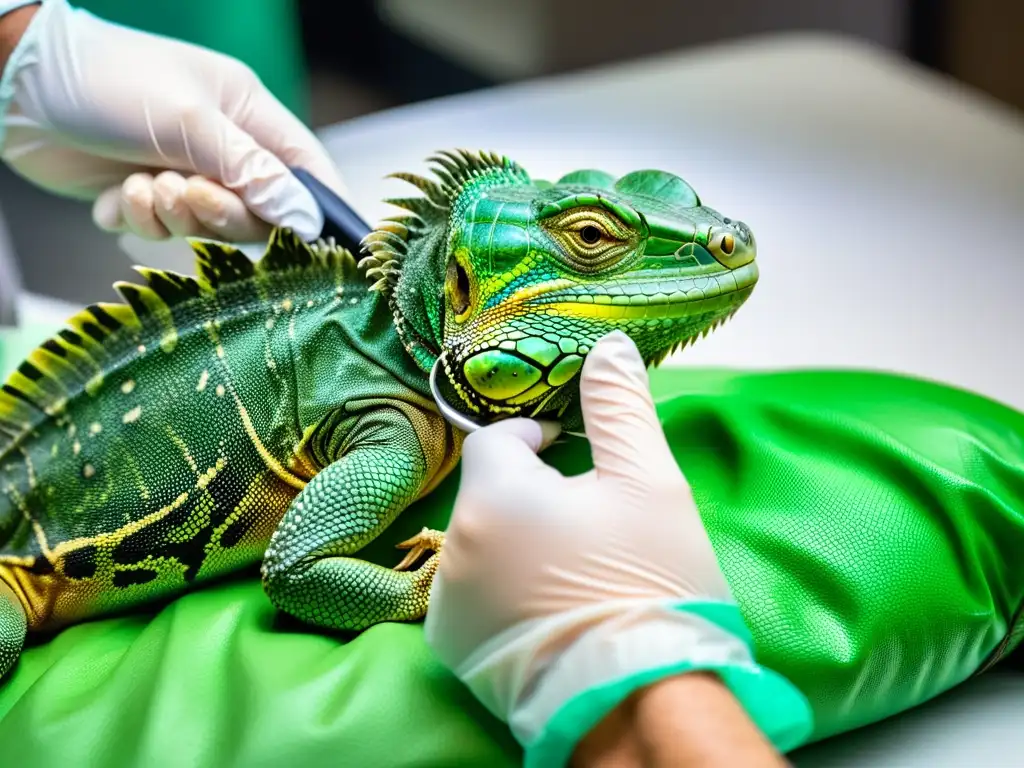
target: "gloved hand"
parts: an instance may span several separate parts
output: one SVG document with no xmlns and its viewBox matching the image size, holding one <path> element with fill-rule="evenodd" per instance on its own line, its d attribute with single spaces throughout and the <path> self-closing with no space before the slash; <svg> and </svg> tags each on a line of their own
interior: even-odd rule
<svg viewBox="0 0 1024 768">
<path fill-rule="evenodd" d="M 692 670 L 715 670 L 744 706 L 749 716 L 782 752 L 806 739 L 811 724 L 808 701 L 789 682 L 753 661 L 749 635 L 718 564 L 687 483 L 671 453 L 651 400 L 646 370 L 634 345 L 624 334 L 615 333 L 600 341 L 589 354 L 581 374 L 582 410 L 595 468 L 582 476 L 566 477 L 534 455 L 552 438 L 538 423 L 523 419 L 500 422 L 467 436 L 463 451 L 461 485 L 431 594 L 425 637 L 441 659 L 493 714 L 507 722 L 526 750 L 527 764 L 564 765 L 579 740 L 631 693 L 662 678 Z"/>
<path fill-rule="evenodd" d="M 238 242 L 264 240 L 272 224 L 291 227 L 303 238 L 314 238 L 322 228 L 322 216 L 310 193 L 286 170 L 286 165 L 302 166 L 337 191 L 344 191 L 333 164 L 314 135 L 269 92 L 250 69 L 233 58 L 186 43 L 116 25 L 69 6 L 65 0 L 44 0 L 7 64 L 0 87 L 0 156 L 18 173 L 43 188 L 68 197 L 95 201 L 93 216 L 99 226 L 109 231 L 130 231 L 150 240 L 189 235 Z"/>
</svg>

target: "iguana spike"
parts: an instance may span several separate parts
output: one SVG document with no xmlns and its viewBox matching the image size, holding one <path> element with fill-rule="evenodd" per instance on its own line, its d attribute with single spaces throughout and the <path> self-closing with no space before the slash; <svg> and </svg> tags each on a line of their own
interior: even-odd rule
<svg viewBox="0 0 1024 768">
<path fill-rule="evenodd" d="M 415 216 L 425 221 L 429 219 L 435 220 L 439 217 L 443 217 L 444 211 L 436 206 L 425 197 L 417 198 L 390 198 L 383 200 L 387 204 L 402 209 L 402 213 L 395 213 L 395 218 L 404 214 L 407 215 Z"/>
<path fill-rule="evenodd" d="M 386 219 L 378 223 L 375 227 L 375 232 L 390 233 L 405 241 L 411 231 L 408 226 L 402 222 L 393 219 L 389 220 Z"/>
<path fill-rule="evenodd" d="M 475 170 L 480 171 L 485 167 L 481 157 L 477 154 L 463 148 L 456 149 L 456 151 L 463 161 L 472 166 Z"/>
<path fill-rule="evenodd" d="M 256 271 L 264 273 L 272 273 L 313 266 L 314 262 L 314 254 L 310 246 L 295 234 L 292 230 L 279 227 L 272 231 L 268 244 L 263 256 L 256 264 Z"/>
<path fill-rule="evenodd" d="M 435 157 L 439 159 L 444 158 L 451 167 L 457 171 L 461 169 L 465 172 L 471 172 L 478 169 L 478 164 L 472 159 L 472 154 L 462 149 L 453 150 L 440 150 L 436 153 Z"/>
<path fill-rule="evenodd" d="M 427 159 L 436 181 L 407 172 L 392 173 L 386 177 L 405 181 L 423 192 L 424 196 L 416 198 L 392 198 L 384 201 L 413 214 L 390 217 L 380 224 L 360 244 L 364 256 L 360 262 L 368 278 L 380 277 L 370 289 L 387 292 L 389 285 L 396 283 L 401 273 L 401 262 L 407 251 L 406 243 L 419 231 L 429 224 L 443 223 L 454 200 L 471 183 L 493 179 L 500 184 L 507 179 L 529 182 L 529 177 L 522 168 L 506 157 L 487 151 L 471 152 L 462 148 L 453 150 L 440 150 Z M 392 264 L 385 260 L 390 255 Z"/>
<path fill-rule="evenodd" d="M 363 240 L 361 244 L 364 248 L 374 251 L 384 249 L 390 249 L 400 253 L 405 253 L 407 246 L 407 241 L 392 231 L 383 229 L 376 229 L 367 235 Z"/>
<path fill-rule="evenodd" d="M 128 305 L 140 321 L 153 315 L 165 304 L 154 291 L 148 287 L 122 281 L 114 282 L 113 287 Z"/>
<path fill-rule="evenodd" d="M 125 303 L 95 303 L 76 313 L 54 336 L 42 342 L 0 387 L 0 455 L 47 417 L 59 414 L 67 402 L 79 392 L 97 393 L 124 366 L 146 355 L 173 352 L 177 345 L 179 328 L 192 328 L 189 322 L 216 312 L 216 293 L 223 285 L 232 284 L 232 301 L 251 301 L 263 306 L 262 286 L 243 284 L 257 275 L 257 267 L 236 248 L 208 241 L 193 241 L 199 278 L 142 267 L 137 270 L 143 278 L 142 285 L 122 281 L 113 285 Z M 350 252 L 329 242 L 308 246 L 288 230 L 275 231 L 267 251 L 259 266 L 261 282 L 273 282 L 275 271 L 308 267 L 329 272 L 318 277 L 336 285 L 356 273 L 356 261 Z M 195 312 L 191 309 L 197 302 L 204 302 Z M 397 235 L 388 232 L 388 236 L 404 243 Z M 178 312 L 187 307 L 188 319 Z M 391 263 L 387 268 L 394 272 L 396 265 Z"/>
<path fill-rule="evenodd" d="M 153 269 L 136 265 L 135 270 L 141 274 L 148 285 L 164 304 L 170 307 L 198 297 L 200 293 L 200 285 L 193 279 L 173 272 Z"/>
<path fill-rule="evenodd" d="M 388 258 L 393 258 L 405 255 L 396 251 L 391 245 L 377 241 L 364 243 L 363 252 L 370 256 L 378 256 Z"/>
<path fill-rule="evenodd" d="M 405 210 L 420 218 L 424 223 L 429 220 L 436 220 L 439 218 L 443 218 L 446 212 L 446 208 L 442 208 L 426 197 L 419 197 L 415 198 L 389 198 L 383 202 Z"/>
<path fill-rule="evenodd" d="M 333 271 L 340 271 L 348 274 L 356 268 L 356 260 L 352 253 L 347 249 L 337 244 L 333 237 L 329 237 L 325 240 L 320 239 L 308 245 L 313 256 L 315 263 L 324 268 Z"/>
<path fill-rule="evenodd" d="M 111 316 L 104 307 L 97 304 L 93 304 L 85 308 L 85 312 L 93 318 L 108 334 L 117 330 L 121 327 L 121 323 Z"/>
<path fill-rule="evenodd" d="M 441 151 L 428 159 L 436 165 L 444 168 L 447 173 L 443 178 L 448 182 L 453 194 L 457 194 L 458 190 L 468 182 L 480 176 L 485 168 L 479 163 L 475 163 L 460 155 L 449 151 Z M 435 168 L 434 173 L 439 174 L 440 168 Z"/>
<path fill-rule="evenodd" d="M 252 277 L 255 271 L 253 263 L 246 255 L 236 248 L 216 242 L 195 240 L 190 243 L 196 258 L 196 264 L 200 282 L 212 291 L 224 284 L 246 280 Z"/>
<path fill-rule="evenodd" d="M 457 149 L 455 150 L 438 150 L 433 157 L 434 162 L 443 163 L 448 170 L 457 178 L 461 177 L 468 179 L 478 175 L 480 170 L 471 158 L 469 154 Z"/>
<path fill-rule="evenodd" d="M 460 187 L 460 182 L 447 169 L 440 165 L 438 165 L 431 170 L 438 178 L 441 182 L 441 188 L 449 200 L 453 198 L 457 193 Z"/>
<path fill-rule="evenodd" d="M 427 224 L 421 217 L 416 214 L 409 212 L 387 217 L 381 221 L 384 223 L 390 222 L 399 224 L 406 227 L 409 232 L 414 232 L 423 228 Z"/>
<path fill-rule="evenodd" d="M 399 272 L 401 264 L 397 259 L 390 259 L 379 263 L 379 265 L 367 268 L 366 273 L 368 277 L 376 275 L 384 275 L 393 272 Z"/>
<path fill-rule="evenodd" d="M 103 302 L 93 305 L 95 309 L 100 310 L 108 317 L 117 323 L 119 327 L 132 326 L 137 324 L 137 319 L 131 309 L 123 304 L 119 304 Z"/>
<path fill-rule="evenodd" d="M 385 177 L 402 180 L 413 185 L 422 191 L 431 202 L 440 207 L 446 209 L 449 201 L 447 196 L 441 187 L 435 182 L 429 179 L 414 174 L 402 172 L 397 172 Z"/>
</svg>

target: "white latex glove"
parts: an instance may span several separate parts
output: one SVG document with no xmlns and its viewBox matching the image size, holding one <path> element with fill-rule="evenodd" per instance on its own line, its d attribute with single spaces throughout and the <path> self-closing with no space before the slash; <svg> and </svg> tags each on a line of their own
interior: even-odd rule
<svg viewBox="0 0 1024 768">
<path fill-rule="evenodd" d="M 44 0 L 5 68 L 0 98 L 0 117 L 4 129 L 0 155 L 18 173 L 43 188 L 68 197 L 95 201 L 92 215 L 99 226 L 109 231 L 129 231 L 151 240 L 179 236 L 211 237 L 236 243 L 265 239 L 271 224 L 289 226 L 306 239 L 319 235 L 323 217 L 309 193 L 287 170 L 285 165 L 302 166 L 338 192 L 344 190 L 330 159 L 314 135 L 267 90 L 252 71 L 238 60 L 194 45 L 116 25 L 69 6 L 65 0 Z"/>
<path fill-rule="evenodd" d="M 520 419 L 501 422 L 467 436 L 463 451 L 461 484 L 431 595 L 424 635 L 441 659 L 494 715 L 507 722 L 526 751 L 527 764 L 563 765 L 579 740 L 633 691 L 669 675 L 697 669 L 715 669 L 765 733 L 784 752 L 806 737 L 811 722 L 807 701 L 787 681 L 753 662 L 748 634 L 718 563 L 687 483 L 671 453 L 649 393 L 647 372 L 633 343 L 619 332 L 602 339 L 589 354 L 581 374 L 582 409 L 595 468 L 582 476 L 566 477 L 534 455 L 551 439 L 536 422 Z"/>
</svg>

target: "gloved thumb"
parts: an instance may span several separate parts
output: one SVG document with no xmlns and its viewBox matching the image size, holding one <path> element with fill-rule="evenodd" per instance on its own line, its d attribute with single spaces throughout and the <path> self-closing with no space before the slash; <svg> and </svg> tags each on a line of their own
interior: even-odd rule
<svg viewBox="0 0 1024 768">
<path fill-rule="evenodd" d="M 323 215 L 311 194 L 291 173 L 282 161 L 221 112 L 204 110 L 190 113 L 182 120 L 182 133 L 188 137 L 186 151 L 195 172 L 219 183 L 239 196 L 253 213 L 271 225 L 290 228 L 302 239 L 311 240 L 318 237 L 323 227 Z"/>
<path fill-rule="evenodd" d="M 536 421 L 524 418 L 516 418 L 497 422 L 470 434 L 464 441 L 462 452 L 462 488 L 466 489 L 478 484 L 490 488 L 503 477 L 513 478 L 519 483 L 528 471 L 543 471 L 549 468 L 536 455 L 557 438 L 560 429 L 557 423 Z"/>
<path fill-rule="evenodd" d="M 619 330 L 600 339 L 588 355 L 581 372 L 580 389 L 582 411 L 587 438 L 590 443 L 594 466 L 599 477 L 612 477 L 647 488 L 652 479 L 679 476 L 679 470 L 670 450 L 653 403 L 646 367 L 636 347 L 630 338 Z"/>
</svg>

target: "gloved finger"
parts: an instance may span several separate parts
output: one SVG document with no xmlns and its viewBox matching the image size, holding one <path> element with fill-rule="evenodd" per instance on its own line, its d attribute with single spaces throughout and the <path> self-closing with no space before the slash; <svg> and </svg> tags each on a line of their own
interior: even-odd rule
<svg viewBox="0 0 1024 768">
<path fill-rule="evenodd" d="M 523 418 L 516 418 L 497 422 L 467 436 L 462 448 L 462 478 L 459 491 L 471 493 L 478 490 L 494 493 L 494 484 L 500 482 L 500 478 L 512 478 L 514 482 L 521 483 L 528 474 L 547 471 L 559 474 L 536 455 L 557 437 L 560 428 L 553 422 L 540 422 Z"/>
<path fill-rule="evenodd" d="M 348 191 L 333 162 L 320 141 L 310 129 L 289 110 L 263 85 L 259 83 L 238 111 L 227 113 L 239 127 L 253 137 L 260 145 L 274 154 L 288 166 L 303 168 L 343 197 Z"/>
<path fill-rule="evenodd" d="M 681 480 L 681 474 L 670 450 L 652 400 L 646 368 L 631 338 L 617 331 L 601 339 L 588 354 L 581 373 L 580 388 L 582 413 L 598 477 L 613 477 L 641 488 Z"/>
<path fill-rule="evenodd" d="M 234 243 L 253 243 L 266 241 L 272 229 L 271 225 L 254 215 L 238 195 L 218 184 L 201 176 L 194 176 L 187 179 L 184 201 L 191 213 L 202 226 L 211 233 L 214 239 Z"/>
<path fill-rule="evenodd" d="M 121 186 L 120 210 L 125 226 L 128 230 L 145 239 L 160 240 L 167 238 L 171 235 L 157 217 L 154 208 L 153 176 L 147 173 L 136 173 L 128 177 Z"/>
<path fill-rule="evenodd" d="M 124 180 L 134 173 L 152 170 L 148 166 L 112 159 L 60 144 L 31 132 L 19 142 L 9 141 L 4 146 L 3 161 L 20 174 L 42 188 L 58 193 L 62 197 L 85 201 L 94 201 L 101 194 L 115 187 L 119 190 Z"/>
<path fill-rule="evenodd" d="M 156 176 L 153 182 L 154 208 L 157 217 L 173 237 L 216 238 L 216 234 L 199 221 L 188 204 L 186 197 L 188 182 L 181 174 L 171 171 L 166 171 Z"/>
<path fill-rule="evenodd" d="M 106 189 L 97 196 L 92 208 L 92 217 L 95 224 L 101 229 L 108 232 L 119 233 L 125 231 L 125 224 L 121 209 L 121 184 Z"/>
<path fill-rule="evenodd" d="M 263 221 L 292 229 L 301 239 L 310 240 L 318 237 L 323 227 L 323 215 L 311 194 L 290 172 L 285 164 L 270 151 L 260 146 L 252 136 L 234 123 L 224 113 L 205 110 L 189 111 L 182 120 L 182 130 L 188 138 L 188 154 L 196 172 L 236 193 L 250 210 Z M 192 208 L 201 221 L 199 210 Z"/>
</svg>

